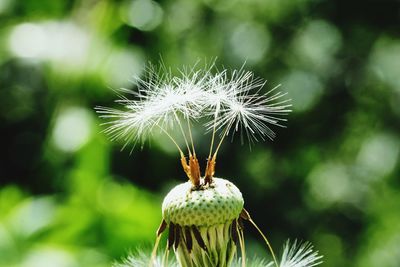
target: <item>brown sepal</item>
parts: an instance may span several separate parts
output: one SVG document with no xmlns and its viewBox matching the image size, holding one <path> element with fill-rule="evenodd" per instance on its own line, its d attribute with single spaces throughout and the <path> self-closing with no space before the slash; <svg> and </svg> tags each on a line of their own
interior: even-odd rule
<svg viewBox="0 0 400 267">
<path fill-rule="evenodd" d="M 175 240 L 174 245 L 175 251 L 178 247 L 180 242 L 181 236 L 181 229 L 180 225 L 176 224 L 175 227 Z"/>
<path fill-rule="evenodd" d="M 193 225 L 192 228 L 193 233 L 196 240 L 199 245 L 203 250 L 207 251 L 207 248 L 204 242 L 204 240 L 203 240 L 199 231 L 196 227 L 196 226 Z"/>
<path fill-rule="evenodd" d="M 244 228 L 243 220 L 240 216 L 237 221 L 238 223 L 238 228 L 239 230 L 243 230 Z"/>
<path fill-rule="evenodd" d="M 247 210 L 243 208 L 240 214 L 240 218 L 244 219 L 245 220 L 250 221 L 251 219 L 250 215 Z"/>
<path fill-rule="evenodd" d="M 231 238 L 234 242 L 236 246 L 238 240 L 238 236 L 237 221 L 235 218 L 232 222 L 231 227 Z"/>
<path fill-rule="evenodd" d="M 165 220 L 162 220 L 162 221 L 156 233 L 157 235 L 158 236 L 162 234 L 165 230 L 167 226 L 167 224 Z"/>
<path fill-rule="evenodd" d="M 171 222 L 170 221 L 169 227 L 168 244 L 168 250 L 172 247 L 175 241 L 175 225 Z"/>
<path fill-rule="evenodd" d="M 192 236 L 191 233 L 190 228 L 189 226 L 185 226 L 185 236 L 186 246 L 188 250 L 189 254 L 191 252 L 193 244 Z"/>
</svg>

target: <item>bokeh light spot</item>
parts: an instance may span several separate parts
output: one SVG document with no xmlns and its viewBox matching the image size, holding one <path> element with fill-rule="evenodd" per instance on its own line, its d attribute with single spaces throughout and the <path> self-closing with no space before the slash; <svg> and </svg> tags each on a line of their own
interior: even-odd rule
<svg viewBox="0 0 400 267">
<path fill-rule="evenodd" d="M 163 16 L 163 11 L 159 4 L 153 1 L 149 0 L 136 0 L 127 2 L 126 6 L 123 7 L 122 12 L 122 16 L 128 25 L 132 26 L 144 31 L 150 31 L 157 27 L 161 23 Z"/>
<path fill-rule="evenodd" d="M 332 62 L 334 54 L 336 53 L 341 46 L 342 41 L 340 33 L 335 26 L 326 21 L 320 20 L 315 20 L 307 24 L 305 28 L 301 29 L 295 38 L 293 44 L 295 52 L 302 65 L 320 72 L 325 71 L 328 67 L 333 68 Z"/>
<path fill-rule="evenodd" d="M 33 24 L 35 23 L 24 23 L 14 27 L 9 37 L 9 47 L 11 51 L 15 56 L 23 58 L 32 58 L 40 60 L 48 60 L 57 64 L 57 68 L 64 67 L 68 67 L 73 68 L 81 65 L 86 62 L 89 48 L 89 35 L 76 25 L 70 22 L 66 22 L 48 21 L 48 22 Z"/>
<path fill-rule="evenodd" d="M 142 50 L 132 48 L 130 49 L 121 49 L 113 51 L 110 55 L 106 62 L 103 75 L 107 84 L 113 88 L 118 88 L 130 85 L 133 76 L 138 76 L 142 73 L 145 60 Z"/>
<path fill-rule="evenodd" d="M 311 202 L 319 208 L 333 204 L 339 202 L 352 202 L 357 195 L 357 191 L 353 190 L 353 187 L 351 183 L 351 179 L 345 166 L 341 164 L 335 163 L 327 163 L 319 165 L 313 169 L 307 178 L 310 185 L 310 193 L 312 198 L 317 201 Z"/>
<path fill-rule="evenodd" d="M 44 29 L 38 25 L 31 23 L 24 23 L 15 27 L 12 31 L 9 37 L 9 45 L 10 49 L 16 57 L 29 58 L 34 58 L 43 56 L 43 53 L 45 53 L 47 44 L 47 38 L 46 33 Z"/>
<path fill-rule="evenodd" d="M 11 5 L 13 1 L 11 0 L 0 0 L 0 14 L 3 13 L 7 12 Z"/>
<path fill-rule="evenodd" d="M 283 78 L 284 90 L 288 92 L 293 104 L 293 110 L 297 112 L 302 112 L 312 108 L 319 99 L 323 91 L 323 86 L 317 76 L 310 72 L 298 71 L 295 70 L 288 74 Z"/>
<path fill-rule="evenodd" d="M 23 236 L 29 236 L 33 234 L 47 226 L 51 223 L 55 215 L 55 204 L 52 198 L 46 197 L 41 198 L 27 200 L 16 207 L 13 214 L 10 217 L 10 221 L 12 222 L 12 226 L 13 230 Z"/>
<path fill-rule="evenodd" d="M 270 45 L 270 37 L 269 33 L 266 28 L 262 25 L 253 23 L 245 23 L 247 24 L 242 24 L 235 28 L 232 34 L 230 41 L 232 49 L 233 54 L 241 61 L 245 61 L 249 64 L 254 64 L 260 61 L 264 57 L 268 50 Z"/>
<path fill-rule="evenodd" d="M 195 2 L 183 0 L 175 1 L 171 2 L 171 5 L 168 10 L 167 23 L 168 30 L 174 33 L 179 33 L 185 30 L 190 29 L 193 25 L 199 18 L 199 11 L 198 7 Z"/>
<path fill-rule="evenodd" d="M 62 267 L 78 267 L 79 265 L 77 261 L 75 260 L 71 254 L 64 250 L 56 249 L 58 248 L 47 246 L 49 247 L 43 247 L 32 250 L 27 256 L 21 265 L 21 267 L 55 267 L 53 266 Z"/>
<path fill-rule="evenodd" d="M 400 40 L 393 40 L 386 38 L 381 37 L 375 44 L 373 51 L 369 62 L 370 68 L 379 78 L 387 84 L 393 87 L 394 90 L 400 91 Z"/>
<path fill-rule="evenodd" d="M 395 167 L 399 156 L 400 148 L 400 143 L 397 137 L 389 134 L 384 133 L 380 133 L 366 140 L 362 146 L 358 154 L 357 161 L 358 165 L 368 174 L 369 179 L 374 180 L 378 179 L 383 176 L 391 173 Z"/>
<path fill-rule="evenodd" d="M 76 151 L 82 147 L 88 140 L 90 136 L 91 132 L 92 117 L 90 113 L 86 109 L 78 107 L 69 107 L 61 112 L 56 121 L 53 131 L 52 139 L 55 146 L 62 151 L 67 152 L 72 152 Z"/>
</svg>

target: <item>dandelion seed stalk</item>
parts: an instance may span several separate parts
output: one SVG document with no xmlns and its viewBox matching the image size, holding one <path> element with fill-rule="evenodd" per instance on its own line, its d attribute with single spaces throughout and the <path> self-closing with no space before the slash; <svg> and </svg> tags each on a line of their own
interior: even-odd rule
<svg viewBox="0 0 400 267">
<path fill-rule="evenodd" d="M 211 67 L 198 70 L 194 68 L 185 68 L 180 71 L 180 76 L 173 76 L 164 65 L 159 71 L 153 66 L 148 67 L 144 78 L 136 78 L 137 90 L 121 90 L 125 93 L 132 95 L 134 99 L 129 99 L 121 94 L 120 99 L 116 101 L 120 108 L 96 107 L 100 116 L 107 119 L 105 132 L 114 140 L 118 139 L 123 141 L 125 146 L 142 143 L 157 129 L 166 135 L 176 147 L 180 155 L 181 164 L 188 181 L 178 185 L 169 192 L 163 201 L 162 208 L 163 219 L 157 232 L 155 245 L 147 266 L 167 266 L 169 251 L 173 250 L 179 267 L 220 267 L 235 266 L 237 250 L 241 251 L 240 266 L 245 267 L 247 262 L 244 237 L 243 220 L 248 221 L 259 231 L 271 253 L 273 261 L 266 265 L 274 264 L 278 267 L 310 267 L 319 264 L 320 257 L 306 246 L 300 246 L 297 251 L 291 248 L 285 250 L 280 264 L 277 259 L 270 243 L 244 208 L 244 199 L 239 189 L 231 182 L 226 179 L 214 177 L 218 152 L 227 136 L 239 134 L 242 139 L 245 134 L 250 144 L 260 140 L 272 139 L 276 136 L 271 126 L 284 127 L 285 117 L 290 111 L 290 104 L 284 93 L 276 92 L 277 87 L 265 93 L 262 92 L 266 82 L 243 68 L 229 72 L 225 70 L 215 73 L 213 63 Z M 203 129 L 207 132 L 211 132 L 210 149 L 208 154 L 206 167 L 203 176 L 195 149 L 191 125 L 204 120 Z M 157 256 L 161 236 L 167 232 L 167 244 L 160 264 Z M 181 149 L 179 141 L 183 141 L 187 154 Z M 170 133 L 176 128 L 180 134 L 176 136 Z"/>
</svg>

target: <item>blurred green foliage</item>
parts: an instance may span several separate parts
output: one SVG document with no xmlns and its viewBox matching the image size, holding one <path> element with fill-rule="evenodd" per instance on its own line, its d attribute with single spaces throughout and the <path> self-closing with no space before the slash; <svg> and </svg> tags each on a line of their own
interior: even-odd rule
<svg viewBox="0 0 400 267">
<path fill-rule="evenodd" d="M 267 89 L 282 83 L 282 89 L 290 93 L 294 110 L 289 119 L 288 129 L 278 130 L 277 141 L 256 144 L 251 151 L 239 141 L 224 144 L 217 167 L 217 175 L 232 180 L 243 192 L 247 207 L 277 247 L 288 237 L 311 240 L 324 256 L 324 266 L 397 267 L 400 261 L 400 163 L 400 62 L 399 1 L 249 0 L 179 0 L 175 1 L 127 0 L 56 0 L 0 0 L 0 120 L 2 158 L 0 165 L 0 266 L 14 267 L 57 266 L 61 267 L 108 266 L 132 249 L 150 245 L 161 217 L 160 208 L 162 198 L 172 185 L 184 180 L 176 152 L 163 138 L 157 136 L 141 149 L 119 151 L 123 144 L 111 144 L 101 132 L 102 128 L 93 108 L 97 105 L 111 105 L 115 95 L 110 88 L 131 87 L 130 77 L 141 74 L 146 61 L 158 62 L 161 56 L 166 65 L 175 68 L 218 57 L 217 63 L 228 68 L 239 68 L 246 60 L 246 67 L 269 81 Z M 209 139 L 200 132 L 194 132 L 201 159 L 206 157 Z M 263 252 L 254 232 L 249 228 L 249 245 L 254 254 Z"/>
</svg>

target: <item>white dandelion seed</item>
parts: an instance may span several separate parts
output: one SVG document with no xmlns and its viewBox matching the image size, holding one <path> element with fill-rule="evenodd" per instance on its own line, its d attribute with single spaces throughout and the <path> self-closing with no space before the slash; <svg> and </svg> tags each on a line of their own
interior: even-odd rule
<svg viewBox="0 0 400 267">
<path fill-rule="evenodd" d="M 253 73 L 242 68 L 231 72 L 224 70 L 214 73 L 215 67 L 213 62 L 210 66 L 203 68 L 184 68 L 179 71 L 179 75 L 175 76 L 163 65 L 159 68 L 149 64 L 144 78 L 136 78 L 135 82 L 137 86 L 137 90 L 121 89 L 117 102 L 122 108 L 96 107 L 97 111 L 103 118 L 107 119 L 105 133 L 111 136 L 112 140 L 118 139 L 123 140 L 125 144 L 123 148 L 129 144 L 133 144 L 132 150 L 137 143 L 143 143 L 155 130 L 159 130 L 166 134 L 176 146 L 180 152 L 182 165 L 186 173 L 195 185 L 199 185 L 200 173 L 191 130 L 191 122 L 197 122 L 201 117 L 207 121 L 204 125 L 206 132 L 212 132 L 211 142 L 206 170 L 204 175 L 206 184 L 211 182 L 214 172 L 217 153 L 225 137 L 231 134 L 239 133 L 242 138 L 246 135 L 250 143 L 261 140 L 272 139 L 276 136 L 270 125 L 284 127 L 285 117 L 290 111 L 291 104 L 288 99 L 284 99 L 285 93 L 279 92 L 276 87 L 266 93 L 261 93 L 266 82 L 262 79 L 255 77 Z M 170 134 L 170 129 L 178 129 L 185 143 L 190 161 L 186 163 L 185 154 L 178 144 L 177 137 Z M 219 133 L 220 140 L 214 149 L 215 140 Z"/>
<path fill-rule="evenodd" d="M 277 91 L 278 86 L 263 94 L 261 92 L 266 82 L 259 78 L 255 77 L 253 73 L 249 71 L 240 70 L 238 71 L 233 71 L 229 78 L 227 74 L 224 75 L 224 79 L 218 79 L 214 90 L 214 93 L 219 101 L 215 106 L 221 107 L 215 124 L 209 122 L 206 126 L 209 131 L 216 127 L 217 130 L 222 130 L 222 135 L 227 135 L 231 133 L 239 132 L 242 137 L 245 133 L 249 141 L 258 141 L 258 137 L 265 141 L 266 138 L 275 139 L 275 134 L 269 125 L 275 125 L 281 127 L 285 127 L 282 123 L 287 120 L 283 117 L 291 112 L 290 98 L 281 100 L 287 94 Z"/>
<path fill-rule="evenodd" d="M 281 261 L 279 267 L 311 267 L 316 266 L 322 263 L 321 259 L 323 256 L 318 255 L 318 251 L 314 251 L 312 245 L 308 242 L 303 243 L 299 243 L 295 240 L 291 245 L 289 241 L 285 243 Z"/>
<path fill-rule="evenodd" d="M 282 99 L 286 94 L 275 90 L 280 86 L 272 89 L 266 93 L 260 93 L 266 82 L 260 78 L 255 77 L 253 73 L 242 69 L 233 71 L 229 74 L 226 70 L 214 76 L 209 84 L 213 85 L 207 88 L 205 95 L 207 99 L 206 106 L 207 115 L 212 119 L 204 124 L 208 132 L 212 132 L 210 150 L 205 175 L 205 180 L 208 184 L 214 174 L 216 158 L 219 150 L 225 137 L 231 133 L 233 138 L 235 133 L 239 132 L 243 144 L 244 133 L 247 137 L 250 144 L 255 141 L 269 139 L 273 140 L 275 136 L 275 132 L 271 129 L 270 125 L 285 127 L 283 124 L 286 120 L 284 116 L 291 112 L 291 108 L 290 99 Z M 220 140 L 215 149 L 214 148 L 215 136 L 217 132 L 220 132 Z"/>
<path fill-rule="evenodd" d="M 107 126 L 105 133 L 111 136 L 111 140 L 122 139 L 125 143 L 124 147 L 130 143 L 134 145 L 139 142 L 142 144 L 154 129 L 160 129 L 165 132 L 169 129 L 180 123 L 181 116 L 188 120 L 193 120 L 199 117 L 202 105 L 203 88 L 204 82 L 198 78 L 199 73 L 194 74 L 190 77 L 186 76 L 178 77 L 174 77 L 167 70 L 159 71 L 154 66 L 149 66 L 146 71 L 147 75 L 144 79 L 136 77 L 134 81 L 137 87 L 137 91 L 126 89 L 120 89 L 119 98 L 116 102 L 123 107 L 121 109 L 104 107 L 96 107 L 97 112 L 105 119 L 110 119 L 110 121 L 103 124 Z M 134 99 L 129 99 L 124 95 L 131 95 Z"/>
</svg>

